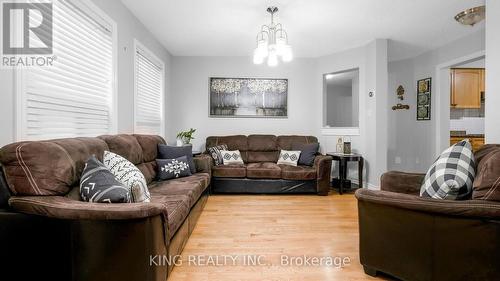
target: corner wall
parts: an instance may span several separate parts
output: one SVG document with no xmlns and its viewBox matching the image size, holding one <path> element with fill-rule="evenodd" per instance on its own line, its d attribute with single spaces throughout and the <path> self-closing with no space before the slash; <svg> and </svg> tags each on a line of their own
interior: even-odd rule
<svg viewBox="0 0 500 281">
<path fill-rule="evenodd" d="M 390 62 L 388 69 L 389 74 L 388 103 L 386 109 L 388 113 L 388 150 L 387 157 L 389 170 L 394 170 L 425 173 L 443 148 L 437 146 L 436 138 L 449 138 L 449 103 L 441 103 L 442 97 L 437 96 L 438 91 L 436 67 L 442 64 L 471 54 L 477 53 L 485 49 L 485 30 L 481 29 L 474 33 L 457 40 L 437 49 L 429 51 L 410 59 Z M 431 120 L 427 121 L 416 121 L 416 80 L 432 77 Z M 405 88 L 405 99 L 403 103 L 410 105 L 410 110 L 398 110 L 394 111 L 390 108 L 399 102 L 396 98 L 396 90 L 399 84 Z M 441 83 L 449 83 L 448 76 L 440 75 Z M 439 122 L 439 128 L 448 128 L 437 131 Z"/>
<path fill-rule="evenodd" d="M 486 10 L 486 93 L 488 93 L 485 102 L 485 131 L 486 143 L 500 143 L 500 110 L 498 110 L 500 103 L 500 19 L 500 1 L 496 0 L 486 0 L 487 9 Z"/>
</svg>

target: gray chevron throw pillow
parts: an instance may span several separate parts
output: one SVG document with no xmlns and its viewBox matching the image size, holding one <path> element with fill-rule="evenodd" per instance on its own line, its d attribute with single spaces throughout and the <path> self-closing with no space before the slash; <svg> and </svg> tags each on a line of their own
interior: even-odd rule
<svg viewBox="0 0 500 281">
<path fill-rule="evenodd" d="M 80 196 L 83 201 L 103 203 L 126 203 L 130 202 L 130 189 L 117 180 L 113 174 L 94 156 L 91 156 L 87 161 L 80 180 Z"/>
</svg>

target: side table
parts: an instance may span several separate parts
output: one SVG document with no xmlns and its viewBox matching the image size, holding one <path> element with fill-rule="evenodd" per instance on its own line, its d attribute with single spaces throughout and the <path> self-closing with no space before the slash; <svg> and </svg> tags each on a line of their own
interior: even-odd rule
<svg viewBox="0 0 500 281">
<path fill-rule="evenodd" d="M 326 154 L 333 157 L 333 161 L 339 161 L 339 180 L 338 178 L 339 186 L 339 194 L 343 194 L 343 192 L 349 182 L 347 179 L 347 169 L 348 171 L 347 163 L 350 161 L 358 161 L 358 175 L 359 185 L 358 183 L 359 188 L 363 188 L 363 171 L 364 159 L 361 154 L 354 153 L 348 154 L 332 152 Z"/>
</svg>

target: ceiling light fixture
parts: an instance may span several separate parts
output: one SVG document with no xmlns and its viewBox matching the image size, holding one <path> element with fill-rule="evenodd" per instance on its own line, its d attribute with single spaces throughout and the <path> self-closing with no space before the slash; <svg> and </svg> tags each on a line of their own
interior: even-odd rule
<svg viewBox="0 0 500 281">
<path fill-rule="evenodd" d="M 485 6 L 483 5 L 484 6 L 480 6 L 468 9 L 459 13 L 455 16 L 455 20 L 462 24 L 466 25 L 470 25 L 472 26 L 476 24 L 485 19 Z"/>
<path fill-rule="evenodd" d="M 263 25 L 260 32 L 257 35 L 257 48 L 254 50 L 253 59 L 254 64 L 262 64 L 267 57 L 267 66 L 278 66 L 278 59 L 280 56 L 283 62 L 288 62 L 293 59 L 293 55 L 291 47 L 288 43 L 288 37 L 286 32 L 283 28 L 281 23 L 274 23 L 274 14 L 278 12 L 278 7 L 268 7 L 267 12 L 271 14 L 271 23 L 268 25 Z"/>
</svg>

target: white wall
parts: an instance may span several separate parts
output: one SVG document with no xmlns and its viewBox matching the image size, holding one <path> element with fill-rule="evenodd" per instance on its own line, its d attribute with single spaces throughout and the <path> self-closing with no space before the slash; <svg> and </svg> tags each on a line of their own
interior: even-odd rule
<svg viewBox="0 0 500 281">
<path fill-rule="evenodd" d="M 486 10 L 486 89 L 487 97 L 485 103 L 485 133 L 486 143 L 500 143 L 500 110 L 498 110 L 500 103 L 500 35 L 500 1 L 496 0 L 486 0 L 487 9 Z"/>
<path fill-rule="evenodd" d="M 321 124 L 321 90 L 314 82 L 315 60 L 298 58 L 289 63 L 272 68 L 265 65 L 253 65 L 251 58 L 245 57 L 173 57 L 172 94 L 169 98 L 168 116 L 167 120 L 167 138 L 170 143 L 175 142 L 175 136 L 179 131 L 188 129 L 192 127 L 197 129 L 193 143 L 195 149 L 201 149 L 205 142 L 206 137 L 211 135 L 252 134 L 303 134 L 318 135 Z M 288 96 L 288 118 L 209 118 L 209 88 L 209 77 L 251 77 L 274 78 L 287 78 L 289 83 Z"/>
<path fill-rule="evenodd" d="M 171 70 L 170 66 L 171 56 L 168 52 L 122 3 L 121 1 L 116 0 L 114 1 L 92 1 L 116 22 L 118 35 L 118 71 L 117 75 L 118 85 L 118 124 L 117 128 L 119 133 L 132 133 L 133 129 L 134 103 L 133 105 L 134 93 L 134 49 L 133 41 L 135 37 L 158 57 L 164 61 L 166 66 L 166 94 L 169 93 L 170 78 Z M 2 93 L 0 96 L 0 110 L 1 114 L 0 131 L 0 146 L 15 141 L 15 116 L 14 95 L 13 70 L 2 70 L 0 72 L 0 85 L 2 85 Z"/>
<path fill-rule="evenodd" d="M 441 152 L 442 147 L 437 148 L 436 139 L 444 140 L 449 139 L 449 93 L 437 98 L 438 89 L 436 67 L 444 63 L 475 53 L 481 52 L 485 47 L 485 37 L 484 28 L 470 35 L 448 44 L 442 47 L 422 54 L 414 58 L 389 63 L 389 97 L 387 106 L 389 133 L 388 146 L 388 169 L 417 172 L 425 172 L 434 160 L 437 154 Z M 416 80 L 432 77 L 431 121 L 416 121 Z M 397 103 L 396 96 L 396 88 L 401 84 L 405 89 L 405 104 L 410 104 L 410 110 L 398 110 L 394 111 L 390 108 Z M 440 74 L 440 84 L 449 87 L 449 75 Z M 440 130 L 438 131 L 438 121 Z"/>
<path fill-rule="evenodd" d="M 359 68 L 359 135 L 355 135 L 349 136 L 353 151 L 363 154 L 365 161 L 365 171 L 364 180 L 368 182 L 371 187 L 375 187 L 379 185 L 379 177 L 386 167 L 387 133 L 387 117 L 384 111 L 387 97 L 387 40 L 378 39 L 372 42 L 368 45 L 324 57 L 318 58 L 318 63 L 317 72 L 315 76 L 316 82 L 321 88 L 323 74 L 339 72 L 351 69 Z M 320 141 L 326 151 L 334 151 L 338 138 L 345 135 L 342 131 L 333 134 L 323 131 L 326 134 L 320 135 Z M 354 180 L 358 179 L 356 163 L 349 163 L 349 177 Z M 369 91 L 375 93 L 373 97 L 368 96 Z M 335 166 L 333 174 L 339 173 Z"/>
</svg>

